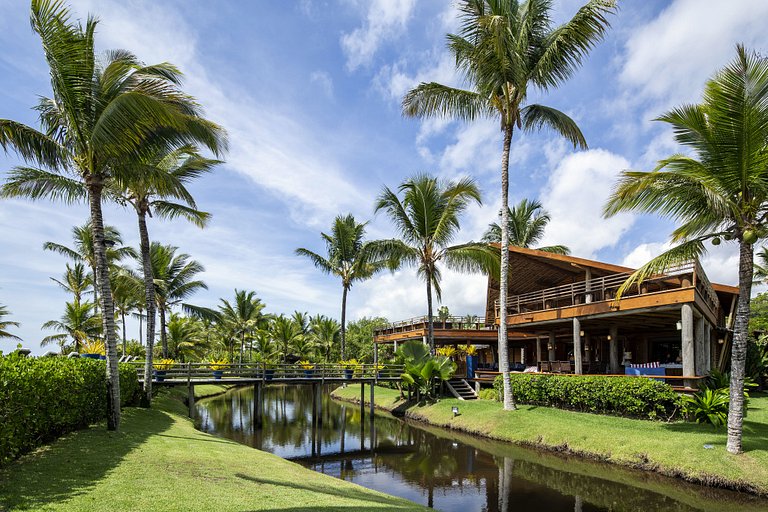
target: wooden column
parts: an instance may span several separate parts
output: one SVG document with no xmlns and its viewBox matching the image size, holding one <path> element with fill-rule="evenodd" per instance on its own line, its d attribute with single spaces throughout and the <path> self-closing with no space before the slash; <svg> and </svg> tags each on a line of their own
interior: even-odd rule
<svg viewBox="0 0 768 512">
<path fill-rule="evenodd" d="M 551 331 L 549 334 L 549 344 L 548 353 L 548 361 L 555 361 L 556 355 L 556 339 L 555 332 Z"/>
<path fill-rule="evenodd" d="M 620 372 L 619 347 L 620 346 L 618 336 L 618 326 L 612 325 L 609 330 L 610 339 L 609 344 L 610 374 L 617 374 Z"/>
<path fill-rule="evenodd" d="M 537 336 L 536 341 L 536 360 L 537 364 L 541 362 L 542 360 L 542 342 L 541 337 Z"/>
<path fill-rule="evenodd" d="M 585 272 L 585 303 L 591 303 L 593 298 L 591 291 L 592 291 L 592 286 L 591 282 L 592 276 L 591 269 L 586 267 Z"/>
<path fill-rule="evenodd" d="M 696 319 L 694 332 L 695 340 L 695 367 L 696 375 L 707 375 L 710 370 L 710 326 L 705 317 L 702 315 Z"/>
<path fill-rule="evenodd" d="M 581 330 L 581 326 L 579 318 L 573 317 L 573 351 L 575 370 L 575 374 L 582 374 L 582 341 L 580 332 Z"/>
<path fill-rule="evenodd" d="M 378 344 L 374 343 L 374 350 L 373 357 L 374 369 L 373 367 L 374 373 L 374 378 L 377 383 L 378 379 L 378 372 L 377 368 L 378 362 Z"/>
<path fill-rule="evenodd" d="M 690 376 L 695 375 L 695 359 L 694 336 L 694 325 L 693 310 L 690 304 L 683 304 L 681 308 L 681 320 L 682 328 L 681 332 L 682 352 L 682 362 L 683 368 L 682 372 L 684 376 Z M 685 386 L 691 386 L 691 381 L 685 381 Z"/>
</svg>

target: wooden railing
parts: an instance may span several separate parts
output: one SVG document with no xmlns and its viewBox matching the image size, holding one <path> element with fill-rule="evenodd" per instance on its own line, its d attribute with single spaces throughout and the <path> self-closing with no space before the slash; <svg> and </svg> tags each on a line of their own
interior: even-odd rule
<svg viewBox="0 0 768 512">
<path fill-rule="evenodd" d="M 627 273 L 618 273 L 592 279 L 545 289 L 509 297 L 507 303 L 507 314 L 513 314 L 559 308 L 600 301 L 615 300 L 616 292 L 631 274 Z M 653 276 L 644 280 L 639 284 L 631 287 L 623 293 L 622 297 L 637 296 L 662 291 L 695 287 L 714 312 L 719 308 L 719 302 L 712 286 L 698 263 L 691 261 L 671 268 L 664 274 Z M 498 298 L 494 304 L 497 319 L 500 311 Z"/>
<path fill-rule="evenodd" d="M 433 317 L 433 325 L 435 329 L 454 329 L 477 330 L 495 330 L 496 326 L 492 324 L 486 324 L 483 316 L 451 316 L 443 318 Z M 384 327 L 375 330 L 374 334 L 377 335 L 404 332 L 417 328 L 423 328 L 427 326 L 428 320 L 426 315 L 390 323 Z"/>
<path fill-rule="evenodd" d="M 209 363 L 175 363 L 165 366 L 155 367 L 153 373 L 153 381 L 189 381 L 211 379 L 233 380 L 240 379 L 272 381 L 299 380 L 324 380 L 399 379 L 404 370 L 404 365 L 386 364 L 361 364 L 351 368 L 338 364 L 316 363 L 312 369 L 304 368 L 299 364 L 295 363 L 266 364 L 260 363 L 251 363 L 215 365 L 215 371 Z M 144 378 L 144 362 L 130 363 L 135 365 L 140 380 Z"/>
</svg>

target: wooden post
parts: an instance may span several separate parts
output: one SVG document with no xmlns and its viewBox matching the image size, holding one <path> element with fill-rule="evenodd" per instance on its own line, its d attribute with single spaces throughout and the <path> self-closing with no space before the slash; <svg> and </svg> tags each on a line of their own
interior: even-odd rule
<svg viewBox="0 0 768 512">
<path fill-rule="evenodd" d="M 696 319 L 694 332 L 695 338 L 695 371 L 697 376 L 708 375 L 710 368 L 710 342 L 709 335 L 710 329 L 705 317 L 702 315 Z"/>
<path fill-rule="evenodd" d="M 551 363 L 551 361 L 555 361 L 556 355 L 556 336 L 554 331 L 550 331 L 549 336 L 549 345 L 548 354 L 548 359 Z"/>
<path fill-rule="evenodd" d="M 593 298 L 591 291 L 592 291 L 592 285 L 591 281 L 592 277 L 591 269 L 586 267 L 585 272 L 585 303 L 591 303 Z"/>
<path fill-rule="evenodd" d="M 610 338 L 609 344 L 610 374 L 618 374 L 620 370 L 619 369 L 620 362 L 619 359 L 619 349 L 618 328 L 616 325 L 612 325 L 609 330 L 609 334 Z"/>
<path fill-rule="evenodd" d="M 365 414 L 365 383 L 362 379 L 360 382 L 361 390 L 360 402 L 361 418 L 361 424 Z"/>
<path fill-rule="evenodd" d="M 373 361 L 374 365 L 373 367 L 374 375 L 374 379 L 377 384 L 378 380 L 378 369 L 377 371 L 378 363 L 378 346 L 379 345 L 374 342 L 374 348 Z"/>
<path fill-rule="evenodd" d="M 575 369 L 575 374 L 582 374 L 582 353 L 581 326 L 579 318 L 575 317 L 573 319 L 573 353 Z"/>
<path fill-rule="evenodd" d="M 695 356 L 694 339 L 693 310 L 690 304 L 683 304 L 681 308 L 681 320 L 682 328 L 681 333 L 683 376 L 690 376 L 695 375 Z M 685 384 L 686 387 L 692 387 L 692 382 L 686 379 Z"/>
<path fill-rule="evenodd" d="M 541 337 L 537 336 L 536 341 L 536 360 L 537 364 L 541 362 L 542 358 L 542 342 Z"/>
</svg>

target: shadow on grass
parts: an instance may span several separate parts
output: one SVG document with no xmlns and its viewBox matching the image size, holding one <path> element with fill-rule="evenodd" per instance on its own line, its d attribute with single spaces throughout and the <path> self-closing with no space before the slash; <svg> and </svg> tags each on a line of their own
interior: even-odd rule
<svg viewBox="0 0 768 512">
<path fill-rule="evenodd" d="M 744 452 L 757 451 L 768 451 L 768 423 L 751 420 L 748 415 L 743 422 L 743 433 L 742 444 Z M 675 432 L 684 433 L 711 434 L 712 438 L 703 443 L 715 446 L 725 446 L 727 439 L 727 431 L 725 426 L 715 429 L 712 425 L 700 423 L 688 422 L 678 422 L 665 425 L 665 429 Z"/>
<path fill-rule="evenodd" d="M 117 432 L 108 432 L 103 423 L 70 434 L 0 469 L 0 510 L 36 510 L 46 505 L 64 501 L 89 491 L 132 450 L 140 445 L 149 437 L 167 430 L 173 423 L 172 417 L 162 411 L 133 408 L 123 410 L 121 430 Z"/>
<path fill-rule="evenodd" d="M 257 478 L 236 472 L 235 476 L 247 481 L 258 484 L 286 487 L 292 489 L 308 491 L 314 493 L 319 493 L 342 498 L 371 503 L 369 507 L 359 505 L 355 506 L 340 507 L 336 505 L 332 506 L 300 506 L 292 507 L 291 511 L 306 511 L 339 510 L 347 509 L 359 511 L 406 510 L 419 509 L 418 505 L 410 504 L 393 497 L 372 495 L 362 489 L 352 489 L 348 487 L 340 488 L 322 485 L 315 486 L 264 478 Z"/>
</svg>

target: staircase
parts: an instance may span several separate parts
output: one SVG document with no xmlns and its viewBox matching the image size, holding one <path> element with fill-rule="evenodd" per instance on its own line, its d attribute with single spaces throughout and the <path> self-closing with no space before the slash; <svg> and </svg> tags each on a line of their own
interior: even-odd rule
<svg viewBox="0 0 768 512">
<path fill-rule="evenodd" d="M 473 400 L 477 399 L 477 394 L 471 385 L 463 378 L 453 378 L 446 382 L 447 387 L 451 394 L 460 400 Z"/>
</svg>

